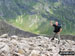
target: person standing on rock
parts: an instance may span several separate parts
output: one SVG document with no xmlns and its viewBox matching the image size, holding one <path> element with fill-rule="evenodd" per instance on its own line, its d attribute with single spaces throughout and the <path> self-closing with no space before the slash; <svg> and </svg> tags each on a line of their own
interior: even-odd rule
<svg viewBox="0 0 75 56">
<path fill-rule="evenodd" d="M 61 24 L 60 26 L 59 24 L 56 20 L 55 24 L 52 23 L 52 21 L 50 21 L 50 25 L 54 27 L 54 31 L 53 32 L 55 33 L 52 39 L 50 40 L 53 41 L 55 37 L 58 37 L 58 44 L 60 41 L 60 33 L 62 30 Z"/>
</svg>

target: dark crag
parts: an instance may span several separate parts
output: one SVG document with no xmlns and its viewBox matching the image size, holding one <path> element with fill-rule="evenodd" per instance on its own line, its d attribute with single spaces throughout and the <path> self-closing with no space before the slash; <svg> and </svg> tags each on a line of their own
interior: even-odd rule
<svg viewBox="0 0 75 56">
<path fill-rule="evenodd" d="M 4 34 L 8 34 L 9 36 L 14 35 L 20 36 L 23 37 L 31 37 L 36 36 L 38 35 L 25 31 L 24 31 L 13 26 L 9 24 L 5 21 L 0 21 L 0 35 Z"/>
</svg>

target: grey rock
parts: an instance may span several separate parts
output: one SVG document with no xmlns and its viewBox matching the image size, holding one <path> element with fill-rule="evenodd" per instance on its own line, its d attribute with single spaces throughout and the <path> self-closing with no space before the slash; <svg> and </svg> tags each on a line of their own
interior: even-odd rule
<svg viewBox="0 0 75 56">
<path fill-rule="evenodd" d="M 68 50 L 72 50 L 75 51 L 75 44 L 74 46 L 75 42 L 75 41 L 69 40 L 61 40 L 59 44 L 57 43 L 58 39 L 55 39 L 52 43 L 49 38 L 43 36 L 33 37 L 28 38 L 20 37 L 19 37 L 15 35 L 12 36 L 8 38 L 9 37 L 5 38 L 0 38 L 0 55 L 3 56 L 1 55 L 8 56 L 60 56 L 59 53 L 60 50 L 64 51 Z"/>
<path fill-rule="evenodd" d="M 0 36 L 0 38 L 7 38 L 8 36 L 8 34 L 4 34 Z"/>
</svg>

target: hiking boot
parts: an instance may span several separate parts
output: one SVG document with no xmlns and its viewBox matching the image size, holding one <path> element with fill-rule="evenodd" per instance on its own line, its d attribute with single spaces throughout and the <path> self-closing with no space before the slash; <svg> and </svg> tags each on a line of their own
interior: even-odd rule
<svg viewBox="0 0 75 56">
<path fill-rule="evenodd" d="M 53 38 L 50 40 L 53 41 L 55 39 Z"/>
</svg>

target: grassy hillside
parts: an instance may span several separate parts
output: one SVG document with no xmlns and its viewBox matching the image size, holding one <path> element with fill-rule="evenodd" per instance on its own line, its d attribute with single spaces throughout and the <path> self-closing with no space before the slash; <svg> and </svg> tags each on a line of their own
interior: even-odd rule
<svg viewBox="0 0 75 56">
<path fill-rule="evenodd" d="M 58 21 L 62 24 L 63 30 L 62 34 L 74 34 L 75 36 L 75 15 L 74 17 L 75 11 L 75 5 L 74 7 L 75 3 L 75 0 L 0 0 L 0 18 L 6 20 L 10 23 L 26 31 L 27 31 L 39 34 L 52 34 L 52 32 L 53 28 L 50 26 L 49 22 L 50 20 L 57 21 Z"/>
</svg>

